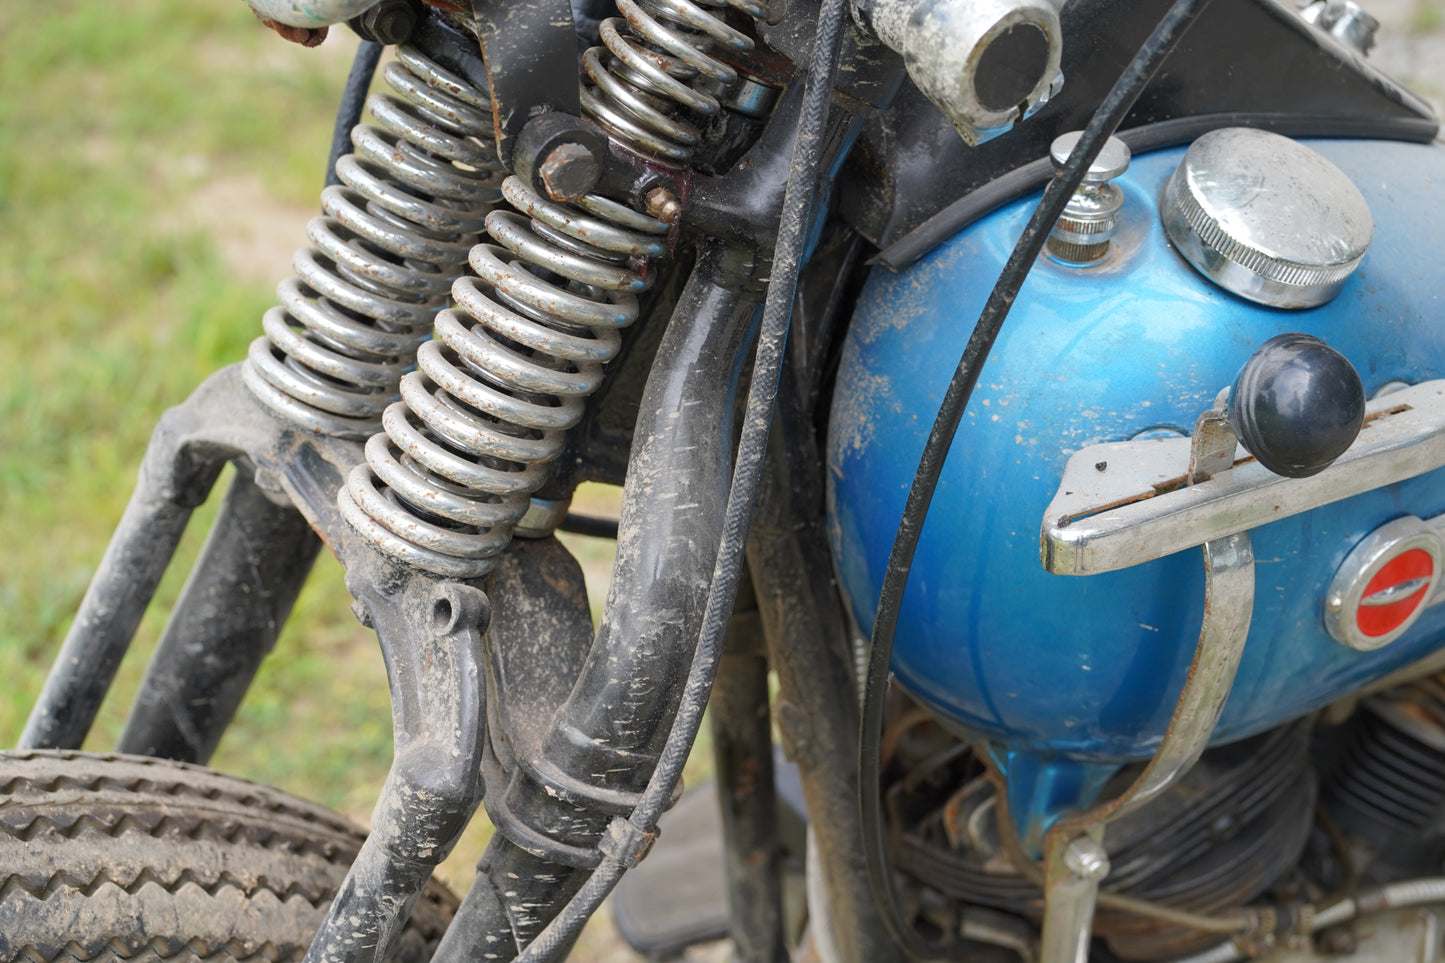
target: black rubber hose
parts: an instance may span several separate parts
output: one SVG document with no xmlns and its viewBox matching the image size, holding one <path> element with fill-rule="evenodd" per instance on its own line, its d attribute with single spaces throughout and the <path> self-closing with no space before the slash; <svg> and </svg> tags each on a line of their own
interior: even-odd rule
<svg viewBox="0 0 1445 963">
<path fill-rule="evenodd" d="M 619 520 L 567 512 L 558 528 L 564 532 L 596 538 L 608 539 L 617 541 L 619 533 Z"/>
<path fill-rule="evenodd" d="M 643 835 L 654 833 L 658 817 L 667 806 L 696 737 L 711 690 L 734 605 L 762 473 L 796 290 L 819 172 L 846 0 L 826 0 L 820 15 L 782 212 L 734 472 L 725 512 L 723 531 L 696 652 L 678 711 L 655 771 L 628 821 Z M 626 867 L 606 856 L 573 899 L 517 958 L 517 963 L 540 963 L 568 945 L 619 880 Z"/>
<path fill-rule="evenodd" d="M 1069 159 L 1045 187 L 1044 194 L 1000 274 L 959 361 L 925 445 L 905 505 L 884 574 L 873 631 L 865 685 L 859 744 L 859 804 L 869 882 L 890 931 L 903 949 L 912 956 L 926 960 L 947 953 L 946 945 L 926 942 L 905 919 L 888 868 L 888 854 L 880 807 L 880 769 L 879 742 L 894 639 L 904 592 L 924 521 L 960 420 L 989 353 L 1023 283 L 1062 211 L 1102 148 L 1187 29 L 1199 15 L 1209 0 L 1177 0 L 1136 54 L 1090 120 Z"/>
<path fill-rule="evenodd" d="M 326 171 L 325 186 L 340 185 L 336 172 L 336 165 L 339 159 L 352 150 L 351 131 L 360 122 L 366 98 L 383 50 L 383 45 L 362 39 L 355 55 L 338 106 Z"/>
</svg>

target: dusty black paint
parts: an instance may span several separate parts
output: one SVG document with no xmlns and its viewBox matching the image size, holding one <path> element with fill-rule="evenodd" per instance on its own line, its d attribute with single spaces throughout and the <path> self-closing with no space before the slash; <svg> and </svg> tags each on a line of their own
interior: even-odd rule
<svg viewBox="0 0 1445 963">
<path fill-rule="evenodd" d="M 248 468 L 242 465 L 229 488 L 205 545 L 148 666 L 119 743 L 120 752 L 200 763 L 208 761 L 265 656 L 271 651 L 320 547 L 320 541 L 294 507 L 276 505 L 256 485 Z"/>
</svg>

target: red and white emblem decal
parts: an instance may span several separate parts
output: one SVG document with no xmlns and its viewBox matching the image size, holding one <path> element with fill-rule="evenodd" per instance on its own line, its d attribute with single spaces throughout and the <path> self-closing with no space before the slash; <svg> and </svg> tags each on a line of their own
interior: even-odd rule
<svg viewBox="0 0 1445 963">
<path fill-rule="evenodd" d="M 1431 601 L 1441 576 L 1442 547 L 1433 525 L 1411 515 L 1388 522 L 1362 540 L 1342 562 L 1326 595 L 1325 624 L 1332 637 L 1356 650 L 1367 651 L 1382 647 L 1405 633 Z"/>
</svg>

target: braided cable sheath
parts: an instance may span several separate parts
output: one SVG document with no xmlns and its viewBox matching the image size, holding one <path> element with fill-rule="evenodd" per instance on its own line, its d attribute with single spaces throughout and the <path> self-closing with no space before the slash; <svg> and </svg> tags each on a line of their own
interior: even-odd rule
<svg viewBox="0 0 1445 963">
<path fill-rule="evenodd" d="M 336 164 L 351 148 L 350 133 L 361 121 L 367 93 L 376 71 L 384 48 L 382 44 L 364 40 L 358 46 L 338 107 L 326 169 L 325 186 L 330 187 L 342 184 L 336 172 Z"/>
<path fill-rule="evenodd" d="M 1200 14 L 1209 0 L 1176 0 L 1094 113 L 1064 167 L 1051 180 L 999 276 L 955 370 L 923 450 L 885 570 L 871 641 L 859 740 L 859 803 L 869 881 L 892 935 L 908 954 L 924 960 L 948 954 L 951 946 L 924 941 L 906 920 L 889 872 L 886 836 L 881 825 L 879 740 L 894 639 L 906 584 L 927 513 L 960 420 L 990 351 L 1030 269 L 1040 253 L 1050 231 L 1095 158 L 1189 26 Z"/>
<path fill-rule="evenodd" d="M 724 517 L 723 530 L 696 651 L 677 714 L 655 770 L 629 820 L 636 835 L 650 836 L 675 787 L 699 729 L 716 674 L 727 627 L 732 614 L 766 454 L 795 295 L 820 166 L 840 37 L 846 14 L 846 0 L 825 0 L 820 17 L 788 179 L 738 451 Z M 606 856 L 571 901 L 517 958 L 517 963 L 541 963 L 566 947 L 617 883 L 626 867 L 610 855 Z"/>
</svg>

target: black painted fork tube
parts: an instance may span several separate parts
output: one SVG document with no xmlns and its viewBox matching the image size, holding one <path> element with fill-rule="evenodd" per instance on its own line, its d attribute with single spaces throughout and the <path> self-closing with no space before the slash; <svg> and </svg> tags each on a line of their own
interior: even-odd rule
<svg viewBox="0 0 1445 963">
<path fill-rule="evenodd" d="M 150 662 L 120 740 L 119 751 L 204 764 L 209 759 L 265 656 L 270 652 L 318 553 L 320 541 L 297 509 L 276 505 L 256 486 L 251 472 L 239 467 L 201 553 Z"/>
<path fill-rule="evenodd" d="M 784 933 L 781 874 L 781 845 L 779 840 L 769 704 L 767 655 L 759 615 L 749 583 L 742 583 L 711 697 L 710 716 L 723 834 L 733 958 L 738 963 L 786 963 L 789 959 Z"/>
<path fill-rule="evenodd" d="M 789 758 L 799 766 L 814 844 L 819 848 L 830 905 L 834 941 L 843 960 L 889 963 L 901 957 L 883 922 L 868 885 L 856 799 L 858 794 L 857 737 L 859 722 L 858 681 L 852 662 L 848 631 L 826 544 L 821 459 L 809 421 L 800 411 L 785 368 L 785 390 L 781 392 L 757 514 L 748 547 L 748 564 L 779 689 L 775 705 L 783 744 Z"/>
<path fill-rule="evenodd" d="M 650 777 L 673 720 L 694 651 L 721 530 L 731 459 L 732 425 L 744 363 L 744 348 L 753 331 L 761 297 L 749 278 L 752 269 L 718 244 L 703 250 L 673 314 L 644 391 L 626 485 L 615 568 L 604 616 L 576 686 L 554 717 L 539 757 L 521 758 L 508 786 L 489 785 L 486 804 L 498 830 L 479 866 L 479 875 L 435 958 L 439 961 L 510 958 L 545 926 L 596 865 L 596 842 L 612 817 L 628 813 Z"/>
<path fill-rule="evenodd" d="M 136 630 L 175 551 L 193 511 L 207 496 L 225 460 L 218 452 L 200 456 L 178 449 L 167 413 L 154 432 L 141 467 L 136 488 L 87 591 L 20 739 L 19 748 L 79 748 L 90 728 Z"/>
</svg>

